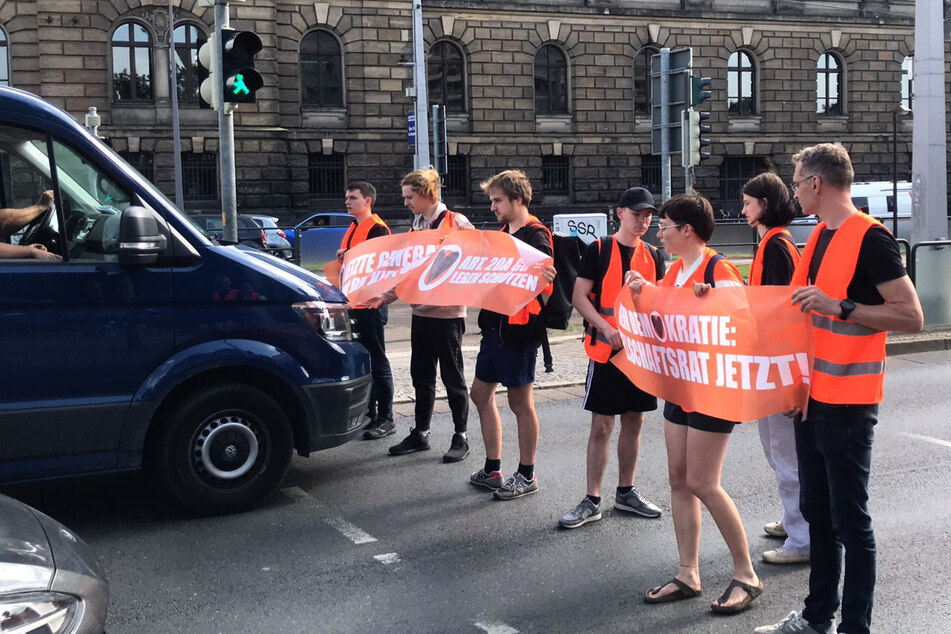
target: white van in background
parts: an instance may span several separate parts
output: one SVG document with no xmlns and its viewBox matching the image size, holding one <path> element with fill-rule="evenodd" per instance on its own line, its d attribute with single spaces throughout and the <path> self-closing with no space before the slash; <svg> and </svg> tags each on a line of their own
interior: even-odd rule
<svg viewBox="0 0 951 634">
<path fill-rule="evenodd" d="M 890 180 L 880 182 L 854 182 L 851 191 L 852 203 L 860 210 L 868 213 L 893 230 L 894 184 Z M 896 237 L 908 240 L 911 232 L 912 186 L 909 181 L 898 181 L 898 233 Z M 789 228 L 794 240 L 798 244 L 805 243 L 817 223 L 816 215 L 795 218 Z"/>
</svg>

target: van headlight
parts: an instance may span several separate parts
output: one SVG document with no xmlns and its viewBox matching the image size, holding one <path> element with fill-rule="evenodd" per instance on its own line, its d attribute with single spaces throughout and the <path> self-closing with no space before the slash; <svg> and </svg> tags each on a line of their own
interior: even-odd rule
<svg viewBox="0 0 951 634">
<path fill-rule="evenodd" d="M 293 308 L 315 331 L 329 341 L 350 341 L 354 339 L 354 335 L 348 305 L 339 303 L 328 303 L 321 301 L 308 301 L 293 304 Z"/>
<path fill-rule="evenodd" d="M 43 592 L 8 596 L 0 599 L 0 632 L 14 634 L 59 634 L 72 632 L 77 622 L 82 616 L 82 602 L 78 597 L 54 592 Z"/>
</svg>

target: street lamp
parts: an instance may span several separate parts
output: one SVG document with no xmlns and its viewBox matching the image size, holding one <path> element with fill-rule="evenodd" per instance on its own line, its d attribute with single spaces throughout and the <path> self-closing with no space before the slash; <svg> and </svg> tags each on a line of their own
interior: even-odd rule
<svg viewBox="0 0 951 634">
<path fill-rule="evenodd" d="M 897 162 L 898 122 L 899 116 L 907 116 L 913 112 L 903 105 L 898 105 L 892 109 L 893 121 L 893 203 L 892 215 L 893 235 L 898 239 L 898 166 Z"/>
</svg>

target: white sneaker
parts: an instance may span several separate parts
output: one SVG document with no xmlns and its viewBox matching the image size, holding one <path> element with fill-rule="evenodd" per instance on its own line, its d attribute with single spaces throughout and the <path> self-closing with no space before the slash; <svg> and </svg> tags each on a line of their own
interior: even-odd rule
<svg viewBox="0 0 951 634">
<path fill-rule="evenodd" d="M 796 564 L 809 563 L 810 559 L 809 555 L 802 554 L 785 548 L 786 547 L 780 547 L 776 549 L 766 551 L 762 553 L 762 558 L 765 562 L 775 564 Z"/>
<path fill-rule="evenodd" d="M 781 521 L 767 523 L 764 527 L 764 532 L 770 536 L 784 539 L 788 537 L 787 533 L 781 522 Z"/>
<path fill-rule="evenodd" d="M 763 626 L 754 629 L 754 634 L 816 634 L 817 632 L 802 616 L 802 612 L 793 611 L 782 620 L 776 624 Z M 822 634 L 836 634 L 834 626 L 819 633 Z"/>
</svg>

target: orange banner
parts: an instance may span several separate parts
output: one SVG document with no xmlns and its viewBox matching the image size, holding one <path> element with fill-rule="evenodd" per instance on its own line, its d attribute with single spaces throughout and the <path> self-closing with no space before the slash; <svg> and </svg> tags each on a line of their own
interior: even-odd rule
<svg viewBox="0 0 951 634">
<path fill-rule="evenodd" d="M 811 317 L 790 304 L 791 287 L 729 287 L 712 289 L 698 299 L 690 288 L 645 286 L 638 296 L 625 287 L 620 294 L 615 309 L 624 349 L 611 359 L 639 388 L 686 409 L 731 421 L 750 421 L 797 407 L 804 409 L 807 402 L 812 361 Z"/>
<path fill-rule="evenodd" d="M 449 231 L 426 231 L 396 234 L 367 241 L 347 251 L 341 276 L 341 288 L 352 304 L 358 305 L 395 287 L 397 296 L 406 303 L 440 306 L 454 306 L 463 305 L 487 309 L 504 314 L 513 314 L 539 294 L 546 285 L 542 273 L 545 267 L 552 264 L 552 258 L 505 233 L 497 231 L 453 230 Z"/>
</svg>

